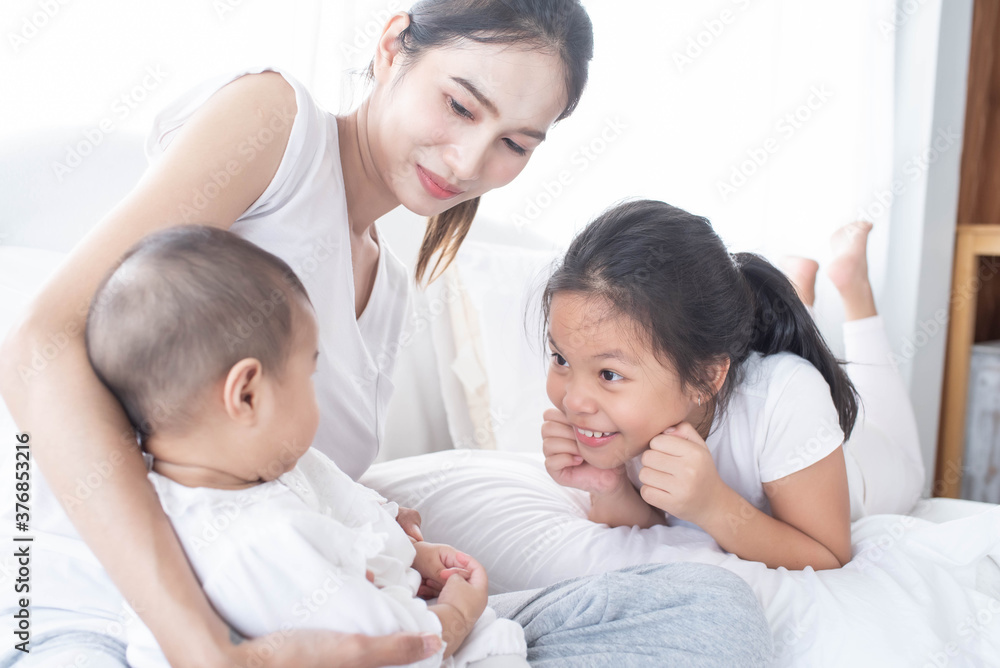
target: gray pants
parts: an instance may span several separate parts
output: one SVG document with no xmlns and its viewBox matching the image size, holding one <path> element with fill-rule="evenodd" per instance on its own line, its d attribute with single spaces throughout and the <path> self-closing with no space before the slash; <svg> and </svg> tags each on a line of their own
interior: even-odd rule
<svg viewBox="0 0 1000 668">
<path fill-rule="evenodd" d="M 514 620 L 524 628 L 530 665 L 543 668 L 650 667 L 704 668 L 709 667 L 744 668 L 770 665 L 773 649 L 771 632 L 758 600 L 746 582 L 730 572 L 714 566 L 691 563 L 637 565 L 613 572 L 568 580 L 543 589 L 492 596 L 489 603 L 500 616 Z"/>
<path fill-rule="evenodd" d="M 601 575 L 576 578 L 543 589 L 492 596 L 489 603 L 500 616 L 514 620 L 524 628 L 530 665 L 546 668 L 624 668 L 646 666 L 747 668 L 768 665 L 772 655 L 771 632 L 756 598 L 744 580 L 721 568 L 693 563 L 639 565 Z M 33 638 L 29 656 L 17 651 L 0 657 L 0 668 L 62 668 L 66 666 L 85 666 L 89 668 L 126 668 L 124 645 L 102 634 L 87 632 L 68 632 L 53 636 Z"/>
</svg>

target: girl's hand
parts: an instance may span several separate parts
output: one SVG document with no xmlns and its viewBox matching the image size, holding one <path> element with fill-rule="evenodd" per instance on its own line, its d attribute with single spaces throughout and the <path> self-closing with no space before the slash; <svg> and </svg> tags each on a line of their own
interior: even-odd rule
<svg viewBox="0 0 1000 668">
<path fill-rule="evenodd" d="M 651 505 L 681 519 L 701 526 L 703 518 L 711 517 L 716 502 L 723 498 L 722 491 L 727 487 L 719 475 L 710 452 L 705 442 L 691 424 L 682 422 L 650 440 L 650 449 L 643 453 L 639 478 L 643 485 L 640 491 L 642 498 Z"/>
<path fill-rule="evenodd" d="M 585 462 L 581 455 L 573 427 L 569 424 L 562 412 L 554 408 L 549 408 L 543 415 L 544 421 L 541 430 L 546 468 L 552 478 L 560 485 L 579 489 L 595 494 L 610 494 L 620 489 L 623 484 L 628 484 L 624 466 L 613 469 L 599 469 Z"/>
</svg>

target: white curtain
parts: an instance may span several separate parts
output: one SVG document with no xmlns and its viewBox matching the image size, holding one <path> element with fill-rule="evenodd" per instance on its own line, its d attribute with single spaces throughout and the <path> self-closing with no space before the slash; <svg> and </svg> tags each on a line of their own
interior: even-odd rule
<svg viewBox="0 0 1000 668">
<path fill-rule="evenodd" d="M 562 242 L 605 207 L 626 196 L 655 197 L 708 217 L 733 250 L 757 250 L 776 260 L 782 254 L 808 255 L 822 261 L 827 254 L 827 239 L 836 228 L 861 216 L 875 219 L 871 256 L 876 292 L 880 288 L 888 239 L 889 207 L 876 204 L 878 195 L 893 181 L 894 53 L 895 33 L 884 26 L 893 18 L 894 0 L 849 0 L 835 4 L 797 0 L 673 0 L 634 0 L 612 3 L 595 0 L 586 3 L 595 25 L 597 47 L 590 86 L 577 112 L 550 135 L 552 144 L 538 151 L 525 173 L 505 190 L 484 198 L 483 214 L 526 227 Z M 840 305 L 831 287 L 821 275 L 817 317 L 827 336 L 839 347 Z M 570 184 L 553 197 L 560 173 L 569 171 Z"/>
<path fill-rule="evenodd" d="M 595 25 L 597 50 L 590 86 L 576 114 L 559 127 L 514 184 L 485 198 L 482 213 L 563 241 L 604 207 L 625 196 L 657 197 L 710 217 L 735 248 L 819 255 L 829 230 L 854 217 L 891 178 L 893 71 L 893 34 L 879 29 L 879 21 L 892 16 L 893 0 L 849 0 L 836 4 L 797 0 L 621 0 L 587 0 L 586 5 Z M 169 3 L 136 3 L 123 0 L 91 0 L 86 3 L 32 0 L 11 0 L 0 12 L 8 43 L 0 52 L 0 85 L 5 92 L 0 111 L 0 140 L 69 128 L 92 129 L 111 114 L 116 134 L 143 135 L 157 109 L 195 82 L 249 63 L 276 63 L 302 79 L 332 112 L 347 111 L 361 92 L 360 80 L 344 73 L 366 68 L 378 33 L 388 16 L 412 4 L 410 0 L 299 0 L 293 4 L 269 0 L 175 0 Z M 118 118 L 111 108 L 139 84 L 150 66 L 165 74 Z M 567 170 L 570 182 L 552 184 Z"/>
<path fill-rule="evenodd" d="M 589 88 L 574 116 L 561 123 L 515 183 L 484 198 L 482 215 L 562 243 L 606 206 L 629 195 L 659 198 L 710 218 L 734 250 L 759 250 L 773 259 L 787 252 L 825 259 L 828 237 L 837 226 L 862 216 L 876 223 L 869 254 L 875 290 L 895 349 L 904 350 L 920 323 L 947 311 L 947 294 L 960 147 L 971 0 L 845 0 L 834 4 L 812 0 L 583 0 L 595 25 L 596 51 Z M 391 13 L 408 8 L 412 0 L 195 0 L 140 4 L 129 0 L 6 0 L 0 10 L 0 202 L 0 243 L 67 249 L 131 188 L 144 166 L 140 143 L 158 109 L 200 80 L 250 64 L 267 63 L 283 67 L 306 83 L 323 106 L 337 114 L 349 110 L 363 92 L 361 81 L 344 73 L 366 68 L 379 30 Z M 904 358 L 902 372 L 913 378 L 925 449 L 935 440 L 944 337 L 939 337 Z M 838 350 L 840 305 L 822 275 L 818 288 L 818 321 Z M 51 166 L 87 136 L 101 138 L 81 168 L 61 181 Z"/>
<path fill-rule="evenodd" d="M 733 250 L 757 250 L 776 260 L 783 254 L 805 255 L 821 260 L 828 255 L 828 238 L 837 227 L 861 217 L 876 223 L 869 250 L 876 294 L 883 284 L 892 200 L 895 38 L 899 23 L 894 0 L 848 0 L 834 5 L 813 0 L 621 0 L 584 0 L 595 27 L 596 49 L 589 88 L 575 114 L 554 131 L 522 175 L 507 187 L 484 198 L 480 214 L 564 243 L 593 216 L 616 201 L 631 196 L 659 198 L 710 218 Z M 316 89 L 345 109 L 359 85 L 344 85 L 340 72 L 348 68 L 363 69 L 370 58 L 378 28 L 390 14 L 412 4 L 401 0 L 362 0 L 325 6 L 320 26 Z M 831 285 L 820 275 L 817 318 L 836 349 L 840 347 L 841 308 Z"/>
</svg>

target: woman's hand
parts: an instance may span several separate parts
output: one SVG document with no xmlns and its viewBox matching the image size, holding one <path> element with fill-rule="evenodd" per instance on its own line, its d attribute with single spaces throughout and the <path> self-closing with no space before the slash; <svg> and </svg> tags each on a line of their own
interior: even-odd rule
<svg viewBox="0 0 1000 668">
<path fill-rule="evenodd" d="M 704 440 L 690 423 L 683 422 L 654 437 L 650 443 L 650 449 L 644 452 L 641 459 L 643 465 L 638 478 L 643 484 L 640 490 L 641 497 L 649 504 L 683 520 L 702 526 L 702 522 L 712 515 L 727 486 L 720 477 L 711 454 Z"/>
<path fill-rule="evenodd" d="M 300 629 L 277 632 L 233 646 L 225 663 L 219 666 L 260 666 L 264 668 L 377 668 L 385 666 L 406 665 L 430 657 L 441 648 L 441 638 L 434 634 L 400 633 L 383 636 L 367 636 L 359 634 L 346 634 L 326 630 Z"/>
<path fill-rule="evenodd" d="M 580 489 L 598 495 L 612 494 L 628 483 L 624 465 L 613 469 L 599 469 L 584 461 L 575 437 L 574 429 L 559 410 L 550 407 L 543 415 L 544 421 L 541 430 L 546 468 L 552 478 L 560 485 Z"/>
</svg>

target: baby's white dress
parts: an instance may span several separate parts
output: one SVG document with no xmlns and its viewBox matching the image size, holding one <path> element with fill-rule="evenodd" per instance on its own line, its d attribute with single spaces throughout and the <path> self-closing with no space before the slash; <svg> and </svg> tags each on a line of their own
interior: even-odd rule
<svg viewBox="0 0 1000 668">
<path fill-rule="evenodd" d="M 249 638 L 295 628 L 324 628 L 349 633 L 381 635 L 403 631 L 441 634 L 440 620 L 416 594 L 422 577 L 410 567 L 415 555 L 414 547 L 395 519 L 396 505 L 349 478 L 328 458 L 313 447 L 300 459 L 295 468 L 276 480 L 242 490 L 186 487 L 152 471 L 148 474 L 211 604 L 239 635 Z M 442 652 L 416 665 L 462 667 L 491 655 L 527 655 L 522 628 L 510 620 L 498 619 L 489 607 L 459 650 L 442 664 Z M 135 668 L 168 667 L 149 629 L 137 621 L 128 627 L 127 661 Z M 366 578 L 366 570 L 374 574 L 374 585 Z"/>
</svg>

